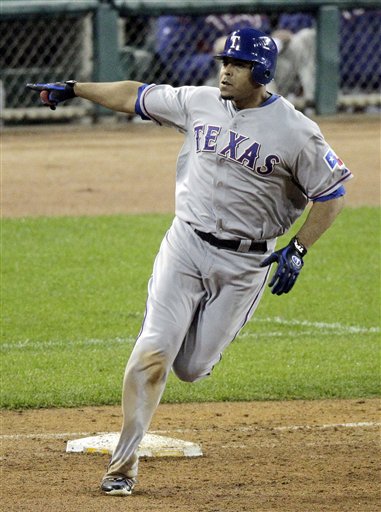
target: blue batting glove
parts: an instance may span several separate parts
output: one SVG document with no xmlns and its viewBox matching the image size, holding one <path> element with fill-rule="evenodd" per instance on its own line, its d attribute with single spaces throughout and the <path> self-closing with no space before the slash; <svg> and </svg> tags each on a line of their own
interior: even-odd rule
<svg viewBox="0 0 381 512">
<path fill-rule="evenodd" d="M 40 92 L 40 97 L 45 106 L 49 106 L 53 110 L 55 110 L 57 105 L 62 102 L 75 97 L 74 88 L 76 81 L 70 80 L 65 82 L 43 83 L 32 83 L 26 84 L 26 88 Z"/>
<path fill-rule="evenodd" d="M 269 286 L 273 294 L 280 295 L 284 293 L 288 293 L 292 288 L 304 264 L 303 260 L 303 256 L 307 253 L 307 249 L 294 237 L 286 247 L 274 252 L 260 264 L 260 267 L 268 266 L 276 262 L 278 266 L 269 284 Z"/>
</svg>

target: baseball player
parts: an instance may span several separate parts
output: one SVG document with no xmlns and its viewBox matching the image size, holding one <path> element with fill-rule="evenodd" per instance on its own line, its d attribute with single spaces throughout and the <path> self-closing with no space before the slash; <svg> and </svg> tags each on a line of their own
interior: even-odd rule
<svg viewBox="0 0 381 512">
<path fill-rule="evenodd" d="M 344 183 L 352 174 L 324 139 L 317 125 L 298 111 L 282 97 L 268 92 L 265 87 L 274 77 L 278 49 L 273 40 L 260 31 L 248 28 L 235 31 L 227 38 L 224 49 L 217 57 L 221 64 L 219 88 L 200 86 L 173 87 L 129 81 L 106 83 L 78 83 L 74 81 L 45 84 L 28 84 L 29 88 L 39 91 L 43 102 L 53 109 L 62 101 L 78 96 L 116 111 L 139 115 L 160 125 L 172 126 L 184 133 L 184 142 L 177 161 L 175 217 L 161 244 L 149 282 L 146 309 L 141 329 L 126 367 L 123 389 L 123 424 L 120 437 L 101 485 L 102 491 L 109 495 L 131 495 L 138 473 L 137 450 L 161 398 L 171 368 L 183 381 L 193 382 L 210 375 L 222 353 L 252 316 L 262 296 L 272 263 L 277 265 L 269 284 L 274 295 L 286 294 L 291 290 L 303 266 L 303 259 L 311 245 L 328 229 L 343 206 Z M 275 250 L 277 236 L 284 234 L 304 210 L 310 201 L 313 205 L 299 232 L 285 247 Z"/>
</svg>

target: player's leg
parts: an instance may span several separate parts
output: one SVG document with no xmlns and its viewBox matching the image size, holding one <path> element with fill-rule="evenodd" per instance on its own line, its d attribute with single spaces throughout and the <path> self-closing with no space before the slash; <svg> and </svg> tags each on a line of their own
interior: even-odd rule
<svg viewBox="0 0 381 512">
<path fill-rule="evenodd" d="M 139 335 L 126 367 L 123 390 L 123 425 L 120 438 L 111 460 L 106 476 L 126 476 L 132 478 L 136 477 L 138 468 L 137 449 L 149 425 L 164 390 L 168 374 L 183 341 L 198 305 L 204 293 L 199 272 L 194 262 L 201 258 L 187 233 L 181 233 L 176 221 L 163 240 L 158 256 L 155 261 L 153 274 L 149 286 L 145 318 Z"/>
<path fill-rule="evenodd" d="M 224 350 L 236 336 L 240 330 L 252 316 L 263 294 L 268 274 L 268 269 L 259 268 L 259 264 L 266 255 L 260 254 L 236 254 L 226 251 L 211 248 L 211 252 L 215 253 L 216 259 L 209 277 L 204 281 L 209 293 L 201 302 L 188 333 L 175 360 L 173 368 L 178 377 L 186 381 L 195 381 L 210 374 L 213 368 L 219 361 Z M 272 242 L 271 247 L 276 244 Z"/>
</svg>

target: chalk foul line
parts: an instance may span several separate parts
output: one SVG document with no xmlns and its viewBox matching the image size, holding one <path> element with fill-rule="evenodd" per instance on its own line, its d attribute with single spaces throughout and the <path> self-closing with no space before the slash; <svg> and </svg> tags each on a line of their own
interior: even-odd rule
<svg viewBox="0 0 381 512">
<path fill-rule="evenodd" d="M 268 324 L 272 326 L 278 325 L 281 326 L 300 327 L 310 329 L 292 333 L 294 337 L 308 335 L 325 335 L 334 334 L 338 335 L 355 334 L 376 334 L 381 332 L 380 327 L 368 327 L 356 325 L 347 325 L 337 322 L 332 323 L 322 322 L 314 322 L 307 320 L 298 320 L 294 319 L 290 320 L 279 317 L 254 317 L 251 324 L 259 323 Z M 24 340 L 12 343 L 3 343 L 0 347 L 3 351 L 19 349 L 38 349 L 45 350 L 46 348 L 76 346 L 94 346 L 98 345 L 109 348 L 113 344 L 133 344 L 136 337 L 128 336 L 126 337 L 118 337 L 111 339 L 87 339 L 75 341 L 76 340 L 48 340 L 44 341 L 40 340 Z M 254 334 L 258 337 L 280 337 L 285 335 L 284 331 L 273 331 L 262 333 L 244 332 L 238 337 L 243 338 L 249 337 Z"/>
<path fill-rule="evenodd" d="M 245 432 L 250 431 L 267 430 L 271 431 L 318 430 L 344 428 L 370 428 L 381 427 L 381 422 L 365 421 L 360 422 L 353 422 L 317 425 L 299 425 L 277 426 L 264 426 L 262 427 L 257 425 L 250 427 L 242 427 L 232 428 L 232 430 Z M 104 435 L 111 433 L 109 432 L 67 432 L 63 433 L 37 433 L 15 434 L 6 434 L 0 435 L 0 440 L 25 440 L 29 439 L 34 440 L 64 439 L 67 438 Z M 173 433 L 178 433 L 182 434 L 200 432 L 216 432 L 215 428 L 211 429 L 182 429 L 156 430 L 150 431 L 150 433 L 160 435 L 160 434 L 165 435 Z"/>
<path fill-rule="evenodd" d="M 318 331 L 324 331 L 328 330 L 334 333 L 346 333 L 350 334 L 373 333 L 378 333 L 381 331 L 379 327 L 368 327 L 352 325 L 347 325 L 337 322 L 332 323 L 322 322 L 314 322 L 306 320 L 289 320 L 279 317 L 272 317 L 258 318 L 254 317 L 252 321 L 254 325 L 256 322 L 282 325 L 289 326 L 296 326 L 312 328 L 316 329 Z"/>
</svg>

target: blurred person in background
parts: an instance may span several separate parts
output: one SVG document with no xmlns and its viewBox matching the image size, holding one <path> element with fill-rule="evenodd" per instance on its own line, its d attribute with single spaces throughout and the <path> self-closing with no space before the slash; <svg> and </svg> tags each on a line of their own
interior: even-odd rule
<svg viewBox="0 0 381 512">
<path fill-rule="evenodd" d="M 190 85 L 202 85 L 215 70 L 215 65 L 213 57 L 213 46 L 214 36 L 210 32 L 204 17 L 180 16 L 160 16 L 157 20 L 155 30 L 155 55 L 160 64 L 160 80 L 175 86 Z"/>
<path fill-rule="evenodd" d="M 271 34 L 278 47 L 278 63 L 274 81 L 272 91 L 278 93 L 292 101 L 297 97 L 302 97 L 305 108 L 313 107 L 315 103 L 316 60 L 316 28 L 304 28 L 299 31 L 294 33 L 286 29 L 277 29 Z"/>
<path fill-rule="evenodd" d="M 160 16 L 157 20 L 155 29 L 155 54 L 160 63 L 159 76 L 159 81 L 164 81 L 174 86 L 191 85 L 218 84 L 217 74 L 218 70 L 213 57 L 216 46 L 216 39 L 223 46 L 228 33 L 241 28 L 253 28 L 269 34 L 271 29 L 271 25 L 268 16 L 262 15 L 240 14 L 236 15 L 226 14 L 227 15 L 191 16 Z"/>
</svg>

